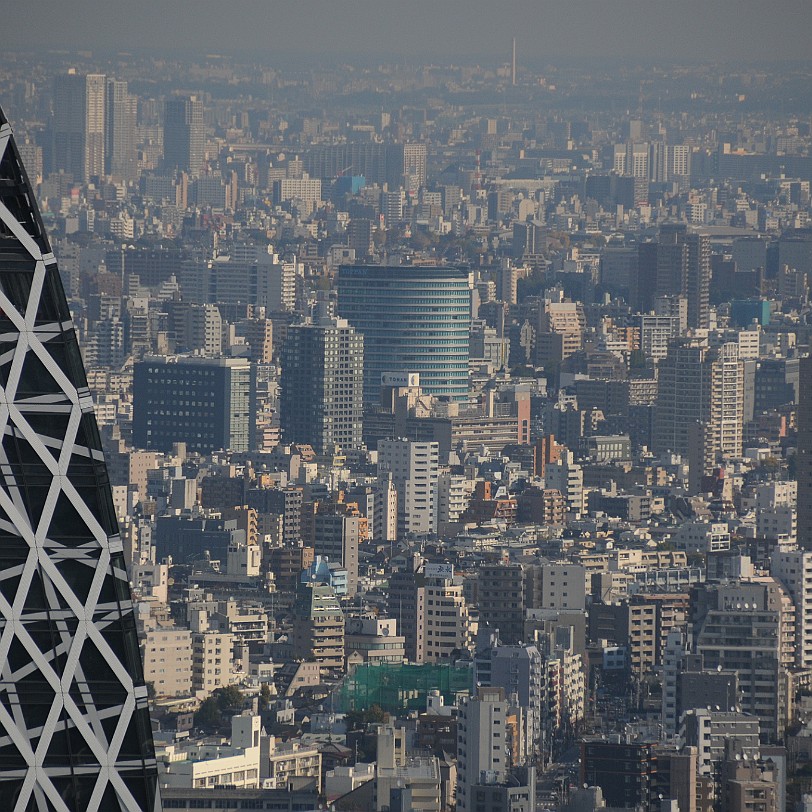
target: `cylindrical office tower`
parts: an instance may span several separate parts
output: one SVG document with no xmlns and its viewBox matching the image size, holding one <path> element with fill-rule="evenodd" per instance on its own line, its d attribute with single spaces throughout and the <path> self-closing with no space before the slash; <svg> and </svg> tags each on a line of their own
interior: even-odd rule
<svg viewBox="0 0 812 812">
<path fill-rule="evenodd" d="M 446 267 L 348 265 L 340 267 L 338 277 L 338 313 L 364 335 L 364 402 L 368 405 L 379 403 L 382 374 L 387 373 L 419 373 L 421 386 L 426 393 L 456 401 L 466 400 L 468 392 L 468 370 L 470 315 L 470 291 L 468 270 Z"/>
</svg>

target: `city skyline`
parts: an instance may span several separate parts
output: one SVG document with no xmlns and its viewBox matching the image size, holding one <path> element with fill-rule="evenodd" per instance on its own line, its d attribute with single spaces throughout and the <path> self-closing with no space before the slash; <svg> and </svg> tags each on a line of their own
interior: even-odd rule
<svg viewBox="0 0 812 812">
<path fill-rule="evenodd" d="M 0 100 L 17 142 L 0 114 L 0 435 L 0 783 L 16 812 L 140 812 L 200 808 L 472 812 L 810 812 L 812 588 L 812 62 L 755 64 L 760 55 L 788 58 L 809 26 L 791 3 L 769 13 L 752 4 L 532 3 L 298 3 L 172 4 L 158 9 L 145 7 L 53 9 L 28 52 L 22 14 L 11 25 L 15 51 L 0 55 Z"/>
</svg>

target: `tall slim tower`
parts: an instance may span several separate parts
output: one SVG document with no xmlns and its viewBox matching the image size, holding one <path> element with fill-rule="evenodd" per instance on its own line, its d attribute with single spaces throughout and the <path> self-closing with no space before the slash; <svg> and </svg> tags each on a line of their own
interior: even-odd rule
<svg viewBox="0 0 812 812">
<path fill-rule="evenodd" d="M 126 180 L 135 179 L 137 170 L 136 149 L 137 98 L 128 92 L 128 82 L 109 79 L 106 86 L 105 135 L 105 151 L 106 173 L 121 177 Z"/>
<path fill-rule="evenodd" d="M 19 812 L 135 812 L 158 811 L 157 771 L 128 578 L 112 500 L 112 495 L 83 365 L 57 266 L 7 121 L 0 110 L 0 359 L 0 584 L 0 807 Z"/>
<path fill-rule="evenodd" d="M 517 60 L 516 43 L 516 39 L 517 38 L 513 37 L 512 42 L 512 53 L 511 76 L 511 82 L 514 87 L 517 83 Z"/>
<path fill-rule="evenodd" d="M 675 291 L 686 296 L 688 301 L 688 327 L 703 329 L 709 327 L 709 295 L 711 271 L 710 262 L 710 240 L 708 236 L 689 229 L 684 223 L 665 223 L 660 227 L 659 246 L 658 251 L 684 252 L 681 283 L 682 291 Z"/>
<path fill-rule="evenodd" d="M 507 720 L 508 702 L 503 688 L 479 686 L 475 695 L 461 704 L 459 715 L 460 734 L 457 755 L 458 761 L 457 808 L 461 812 L 469 812 L 475 809 L 474 788 L 483 781 L 483 775 L 493 774 L 492 782 L 505 780 L 508 768 L 509 748 L 507 732 Z"/>
<path fill-rule="evenodd" d="M 202 101 L 195 96 L 166 99 L 164 110 L 164 164 L 167 169 L 179 169 L 195 176 L 200 174 L 204 153 L 204 129 Z"/>
<path fill-rule="evenodd" d="M 669 451 L 685 455 L 694 465 L 693 475 L 698 483 L 708 471 L 707 467 L 714 464 L 719 456 L 734 458 L 741 455 L 744 416 L 744 366 L 738 355 L 738 347 L 732 342 L 711 350 L 701 339 L 685 338 L 672 341 L 667 356 L 659 362 L 658 396 L 655 416 L 654 449 L 658 454 Z"/>
<path fill-rule="evenodd" d="M 105 170 L 105 120 L 106 76 L 99 74 L 80 75 L 72 71 L 56 77 L 55 83 L 53 137 L 53 161 L 55 170 L 71 173 L 77 182 L 87 182 L 94 176 L 102 176 Z"/>
<path fill-rule="evenodd" d="M 327 453 L 336 446 L 348 451 L 362 445 L 363 371 L 364 338 L 346 320 L 320 316 L 313 323 L 290 326 L 282 354 L 281 395 L 281 422 L 286 441 L 311 444 L 317 453 Z"/>
</svg>

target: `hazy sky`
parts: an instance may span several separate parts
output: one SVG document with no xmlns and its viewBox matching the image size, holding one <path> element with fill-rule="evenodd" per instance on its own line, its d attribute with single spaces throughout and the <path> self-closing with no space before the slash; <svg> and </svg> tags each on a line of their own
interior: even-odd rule
<svg viewBox="0 0 812 812">
<path fill-rule="evenodd" d="M 773 60 L 810 58 L 812 37 L 812 4 L 805 0 L 552 0 L 128 0 L 2 0 L 8 10 L 3 14 L 3 48 L 138 49 L 172 49 L 206 52 L 267 51 L 271 60 L 274 53 L 388 55 L 444 63 L 454 60 L 493 62 L 509 52 L 511 36 L 517 36 L 520 57 L 538 59 L 565 57 L 570 60 L 612 57 L 627 60 L 660 58 L 705 61 L 740 59 Z"/>
</svg>

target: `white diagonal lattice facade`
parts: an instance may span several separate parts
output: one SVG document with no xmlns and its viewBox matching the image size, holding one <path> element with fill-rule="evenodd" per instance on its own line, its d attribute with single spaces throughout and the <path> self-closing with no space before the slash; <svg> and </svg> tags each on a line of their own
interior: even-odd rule
<svg viewBox="0 0 812 812">
<path fill-rule="evenodd" d="M 0 808 L 17 812 L 152 812 L 159 809 L 157 773 L 129 585 L 101 446 L 79 349 L 58 270 L 8 124 L 0 112 L 0 504 Z"/>
</svg>

